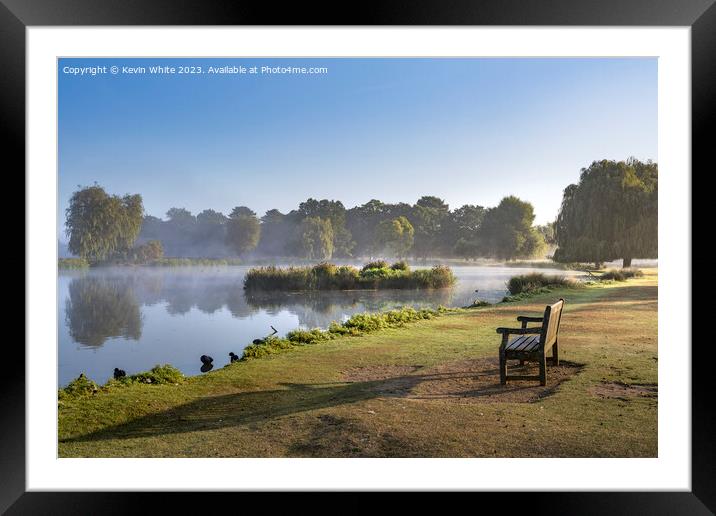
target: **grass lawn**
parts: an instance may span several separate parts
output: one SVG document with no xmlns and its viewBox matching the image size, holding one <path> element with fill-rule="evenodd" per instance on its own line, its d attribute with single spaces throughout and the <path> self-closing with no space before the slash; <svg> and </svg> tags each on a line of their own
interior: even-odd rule
<svg viewBox="0 0 716 516">
<path fill-rule="evenodd" d="M 59 403 L 58 412 L 60 457 L 523 457 L 656 457 L 657 449 L 657 272 L 645 269 L 645 277 L 580 289 L 555 291 L 520 302 L 473 309 L 359 337 L 347 337 L 298 348 L 285 353 L 233 364 L 177 385 L 133 385 Z M 537 314 L 561 296 L 566 299 L 560 332 L 560 357 L 563 362 L 559 367 L 547 366 L 547 387 L 540 387 L 538 382 L 512 382 L 500 387 L 497 366 L 498 326 L 520 327 L 514 318 L 520 314 Z"/>
</svg>

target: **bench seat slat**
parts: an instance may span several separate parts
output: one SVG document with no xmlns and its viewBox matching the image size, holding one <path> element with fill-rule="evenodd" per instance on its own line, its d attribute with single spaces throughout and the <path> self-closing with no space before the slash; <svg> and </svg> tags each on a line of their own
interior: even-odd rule
<svg viewBox="0 0 716 516">
<path fill-rule="evenodd" d="M 521 344 L 517 349 L 517 351 L 528 351 L 528 350 L 532 345 L 538 337 L 536 336 L 531 336 L 531 337 Z"/>
<path fill-rule="evenodd" d="M 539 345 L 539 335 L 533 335 L 531 336 L 521 336 L 517 338 L 511 342 L 505 347 L 506 351 L 515 352 L 529 352 L 535 350 Z"/>
<path fill-rule="evenodd" d="M 524 351 L 529 352 L 534 352 L 538 351 L 540 343 L 540 340 L 539 336 L 536 336 L 531 344 L 527 346 L 524 350 Z"/>
<path fill-rule="evenodd" d="M 522 336 L 518 337 L 508 344 L 506 348 L 505 349 L 512 351 L 517 349 L 518 346 L 528 339 L 528 336 Z"/>
</svg>

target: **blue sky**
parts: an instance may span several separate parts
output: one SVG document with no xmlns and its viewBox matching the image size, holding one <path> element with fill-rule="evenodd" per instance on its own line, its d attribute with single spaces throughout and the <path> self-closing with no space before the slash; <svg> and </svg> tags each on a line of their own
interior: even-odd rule
<svg viewBox="0 0 716 516">
<path fill-rule="evenodd" d="M 247 205 L 261 216 L 267 209 L 291 210 L 308 197 L 338 199 L 349 207 L 377 198 L 386 202 L 415 202 L 421 195 L 438 195 L 454 209 L 464 204 L 495 206 L 504 195 L 516 195 L 534 204 L 537 224 L 555 219 L 564 187 L 578 180 L 580 169 L 599 159 L 657 159 L 657 62 L 656 58 L 500 59 L 60 59 L 58 69 L 59 188 L 58 235 L 64 242 L 64 210 L 76 186 L 98 183 L 112 194 L 141 193 L 147 214 L 162 217 L 171 206 L 184 207 L 195 213 L 210 208 L 227 213 L 236 205 Z M 207 74 L 181 75 L 123 74 L 75 75 L 63 72 L 64 67 L 121 66 L 226 66 L 288 66 L 327 67 L 327 74 Z"/>
</svg>

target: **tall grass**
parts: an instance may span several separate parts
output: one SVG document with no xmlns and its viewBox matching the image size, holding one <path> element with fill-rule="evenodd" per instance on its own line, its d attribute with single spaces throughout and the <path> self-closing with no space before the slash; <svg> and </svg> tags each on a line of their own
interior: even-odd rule
<svg viewBox="0 0 716 516">
<path fill-rule="evenodd" d="M 611 269 L 602 274 L 599 279 L 604 280 L 625 281 L 628 279 L 636 277 L 643 277 L 644 273 L 639 269 L 622 268 L 624 269 Z"/>
<path fill-rule="evenodd" d="M 82 258 L 58 258 L 58 269 L 82 269 L 89 268 L 90 264 L 86 259 Z"/>
<path fill-rule="evenodd" d="M 454 284 L 456 280 L 452 270 L 446 266 L 438 265 L 431 268 L 411 271 L 405 262 L 398 262 L 392 266 L 385 262 L 370 262 L 361 269 L 351 266 L 338 266 L 328 263 L 322 263 L 312 267 L 289 267 L 283 268 L 271 266 L 253 268 L 248 271 L 244 280 L 244 286 L 246 290 L 285 291 L 377 289 L 434 289 L 448 287 Z"/>
<path fill-rule="evenodd" d="M 535 272 L 529 274 L 514 276 L 507 283 L 507 287 L 511 295 L 515 295 L 529 292 L 533 292 L 545 288 L 574 287 L 578 285 L 576 281 L 560 275 L 550 275 Z"/>
<path fill-rule="evenodd" d="M 147 263 L 147 265 L 163 267 L 188 266 L 226 266 L 241 265 L 242 263 L 240 259 L 236 258 L 223 259 L 207 258 L 162 258 Z"/>
</svg>

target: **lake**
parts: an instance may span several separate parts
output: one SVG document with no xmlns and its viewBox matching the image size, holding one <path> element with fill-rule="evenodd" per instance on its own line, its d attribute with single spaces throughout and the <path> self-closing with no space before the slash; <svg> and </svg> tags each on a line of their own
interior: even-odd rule
<svg viewBox="0 0 716 516">
<path fill-rule="evenodd" d="M 157 364 L 170 363 L 187 375 L 201 374 L 199 357 L 204 354 L 214 357 L 214 369 L 229 363 L 229 351 L 238 354 L 254 339 L 266 336 L 276 327 L 279 337 L 296 328 L 325 328 L 334 320 L 341 322 L 357 312 L 380 311 L 408 305 L 418 308 L 439 306 L 458 307 L 469 305 L 476 297 L 490 302 L 500 301 L 507 292 L 505 283 L 511 276 L 536 271 L 552 274 L 580 276 L 580 272 L 570 271 L 494 266 L 460 266 L 452 268 L 458 280 L 453 288 L 438 290 L 392 290 L 370 291 L 248 294 L 243 291 L 243 278 L 249 266 L 183 267 L 174 268 L 144 267 L 95 269 L 87 271 L 60 271 L 58 289 L 58 382 L 61 387 L 82 373 L 101 384 L 111 377 L 115 366 L 130 374 L 145 371 Z"/>
</svg>

